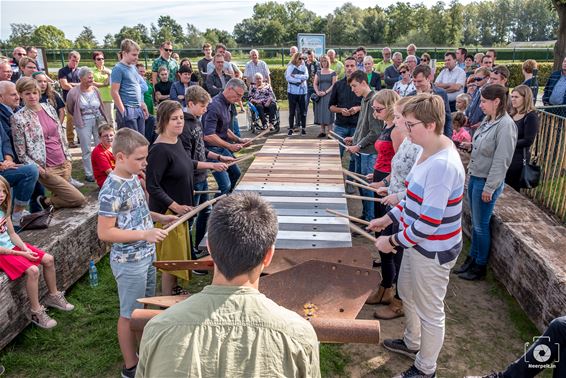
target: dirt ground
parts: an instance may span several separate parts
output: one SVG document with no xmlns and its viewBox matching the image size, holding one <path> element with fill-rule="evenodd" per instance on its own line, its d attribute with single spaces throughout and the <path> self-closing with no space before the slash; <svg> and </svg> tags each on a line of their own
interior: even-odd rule
<svg viewBox="0 0 566 378">
<path fill-rule="evenodd" d="M 438 364 L 437 377 L 463 377 L 469 375 L 482 375 L 503 369 L 522 354 L 525 341 L 532 340 L 532 336 L 539 334 L 506 291 L 495 279 L 488 274 L 488 280 L 477 282 L 467 282 L 452 274 L 445 301 L 446 321 L 446 329 L 444 345 L 439 357 Z M 381 344 L 377 345 L 357 344 L 346 344 L 341 347 L 342 352 L 348 356 L 350 360 L 346 368 L 346 377 L 391 377 L 411 366 L 412 360 L 407 357 L 387 351 Z M 403 318 L 381 321 L 381 340 L 402 337 L 405 323 Z M 318 126 L 312 124 L 311 112 L 309 112 L 306 137 L 296 135 L 292 138 L 310 138 L 315 139 L 320 130 Z M 361 201 L 348 199 L 349 214 L 356 216 L 361 214 Z M 358 316 L 359 319 L 372 319 L 376 305 L 365 305 Z M 286 111 L 281 111 L 282 126 L 280 135 L 274 137 L 285 137 L 288 123 Z M 361 237 L 355 237 L 352 244 L 371 246 L 370 242 Z M 467 245 L 459 256 L 458 267 L 467 254 Z M 250 136 L 248 132 L 242 132 L 243 136 Z M 242 116 L 240 124 L 245 124 Z"/>
</svg>

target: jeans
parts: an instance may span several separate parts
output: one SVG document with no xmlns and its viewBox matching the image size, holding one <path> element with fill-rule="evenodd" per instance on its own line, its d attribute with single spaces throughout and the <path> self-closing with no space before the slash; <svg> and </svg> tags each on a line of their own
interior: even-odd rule
<svg viewBox="0 0 566 378">
<path fill-rule="evenodd" d="M 213 172 L 213 175 L 218 185 L 218 189 L 219 189 L 221 193 L 216 195 L 216 197 L 233 191 L 241 175 L 241 172 L 237 164 L 233 164 L 235 165 L 230 166 L 227 171 L 223 172 Z M 235 157 L 230 150 L 221 147 L 211 146 L 208 149 L 213 152 L 225 156 Z M 208 159 L 208 161 L 217 162 L 216 160 Z"/>
<path fill-rule="evenodd" d="M 27 165 L 23 165 L 14 169 L 7 169 L 0 172 L 0 175 L 6 179 L 10 185 L 13 191 L 14 204 L 20 206 L 27 206 L 29 202 L 37 182 L 39 175 L 38 167 L 34 164 L 29 164 Z"/>
<path fill-rule="evenodd" d="M 94 140 L 94 145 L 98 145 L 99 141 L 96 118 L 92 118 L 90 119 L 83 119 L 84 126 L 80 127 L 75 127 L 75 129 L 79 139 L 81 150 L 83 167 L 86 177 L 93 177 L 93 170 L 91 160 L 91 140 Z"/>
<path fill-rule="evenodd" d="M 124 114 L 123 114 L 118 110 L 116 110 L 116 121 L 118 130 L 125 127 L 132 129 L 139 132 L 140 134 L 145 135 L 145 121 L 143 111 L 141 107 L 130 107 L 126 106 Z"/>
<path fill-rule="evenodd" d="M 473 258 L 476 264 L 481 265 L 487 265 L 490 250 L 491 238 L 490 221 L 495 205 L 497 199 L 503 190 L 504 183 L 493 193 L 491 201 L 486 204 L 481 198 L 486 179 L 473 176 L 471 176 L 469 180 L 467 192 L 471 211 L 472 235 L 471 246 L 469 256 Z"/>
<path fill-rule="evenodd" d="M 311 102 L 311 97 L 315 92 L 314 88 L 313 86 L 309 86 L 307 91 L 306 104 L 304 114 L 305 118 L 307 116 L 309 105 L 312 101 Z"/>
<path fill-rule="evenodd" d="M 530 378 L 535 376 L 544 369 L 539 365 L 552 364 L 557 365 L 553 370 L 553 377 L 556 378 L 564 377 L 566 373 L 566 315 L 555 319 L 551 322 L 542 337 L 538 337 L 536 341 L 529 347 L 528 351 L 506 369 L 503 374 L 505 378 L 513 378 L 517 377 Z M 540 345 L 546 345 L 550 350 L 550 355 L 539 356 L 538 359 L 544 359 L 543 363 L 534 357 L 535 348 Z M 528 365 L 535 365 L 530 367 Z"/>
<path fill-rule="evenodd" d="M 354 155 L 355 167 L 355 172 L 361 174 L 366 175 L 373 172 L 373 168 L 378 154 L 364 154 L 360 153 L 358 157 Z M 374 215 L 374 201 L 362 201 L 363 210 L 362 215 L 362 219 L 369 221 L 373 219 Z M 374 197 L 374 192 L 369 190 L 360 188 L 359 191 L 361 196 L 370 197 Z"/>
<path fill-rule="evenodd" d="M 418 350 L 414 366 L 426 374 L 431 374 L 436 371 L 436 362 L 444 341 L 445 323 L 444 300 L 448 286 L 450 270 L 456 264 L 456 259 L 441 265 L 436 259 L 431 259 L 426 257 L 413 248 L 405 249 L 399 273 L 398 284 L 399 295 L 403 302 L 406 323 L 403 340 L 408 348 L 414 350 Z"/>
<path fill-rule="evenodd" d="M 300 127 L 305 130 L 306 126 L 306 120 L 305 111 L 306 103 L 305 94 L 300 95 L 298 94 L 294 94 L 288 93 L 289 111 L 289 128 L 292 129 L 295 121 L 295 114 L 297 110 L 300 117 L 299 122 L 300 120 Z"/>
<path fill-rule="evenodd" d="M 240 131 L 239 124 L 237 116 L 238 113 L 235 104 L 233 104 L 232 103 L 230 113 L 231 111 L 231 126 L 230 128 L 233 133 L 238 137 L 240 137 L 241 136 Z"/>
<path fill-rule="evenodd" d="M 258 104 L 255 105 L 258 111 L 261 122 L 264 127 L 267 125 L 266 115 L 266 111 L 268 113 L 269 117 L 269 122 L 274 125 L 276 116 L 277 108 L 276 103 L 272 102 L 267 106 L 265 106 Z"/>
<path fill-rule="evenodd" d="M 204 237 L 206 233 L 207 226 L 207 222 L 210 214 L 212 210 L 212 206 L 208 206 L 208 207 L 199 212 L 196 218 L 195 223 L 196 230 L 195 231 L 195 237 L 192 250 L 195 251 L 197 250 L 200 243 Z M 195 207 L 209 200 L 208 194 L 195 194 L 193 198 L 193 203 Z M 205 179 L 205 181 L 194 183 L 194 191 L 208 191 L 208 183 Z M 193 259 L 197 256 L 192 256 Z"/>
<path fill-rule="evenodd" d="M 353 137 L 355 131 L 355 127 L 345 127 L 334 124 L 333 131 L 335 133 L 339 135 L 343 138 L 349 137 Z M 355 160 L 351 156 L 348 170 L 354 172 L 355 170 Z M 345 148 L 341 146 L 339 146 L 340 154 L 341 158 L 342 158 L 344 154 Z"/>
<path fill-rule="evenodd" d="M 146 121 L 145 119 L 145 126 L 144 135 L 150 144 L 154 144 L 153 143 L 157 137 L 157 135 L 155 131 L 156 121 L 156 117 L 152 115 L 150 115 Z"/>
</svg>

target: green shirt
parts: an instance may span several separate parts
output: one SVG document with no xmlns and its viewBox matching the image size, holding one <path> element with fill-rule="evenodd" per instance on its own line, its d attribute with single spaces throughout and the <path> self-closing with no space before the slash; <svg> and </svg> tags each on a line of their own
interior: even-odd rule
<svg viewBox="0 0 566 378">
<path fill-rule="evenodd" d="M 154 93 L 154 89 L 153 85 L 150 81 L 146 80 L 146 83 L 148 87 L 148 89 L 144 94 L 144 102 L 146 105 L 148 109 L 148 113 L 153 115 L 154 113 L 154 99 L 153 101 Z"/>
<path fill-rule="evenodd" d="M 103 102 L 112 102 L 113 100 L 111 96 L 110 89 L 110 84 L 106 85 L 98 88 L 99 91 Z M 108 74 L 102 71 L 100 71 L 97 67 L 93 67 L 93 78 L 95 82 L 100 83 L 104 83 L 107 79 L 109 76 Z"/>
<path fill-rule="evenodd" d="M 330 68 L 335 71 L 337 76 L 337 80 L 340 80 L 344 78 L 345 77 L 345 73 L 344 64 L 338 60 L 333 63 L 330 64 Z"/>
<path fill-rule="evenodd" d="M 172 58 L 168 60 L 164 59 L 160 56 L 154 60 L 152 66 L 152 72 L 158 73 L 160 67 L 165 66 L 168 70 L 169 77 L 169 81 L 174 82 L 177 80 L 176 74 L 179 68 L 179 66 L 176 60 Z"/>
<path fill-rule="evenodd" d="M 392 60 L 390 59 L 388 63 L 386 63 L 382 60 L 373 66 L 376 72 L 380 73 L 381 79 L 382 77 L 381 84 L 382 88 L 386 88 L 386 84 L 384 80 L 383 81 L 385 69 L 393 64 Z"/>
<path fill-rule="evenodd" d="M 311 324 L 296 313 L 278 305 L 253 288 L 211 285 L 204 288 L 201 293 L 196 294 L 168 309 L 148 322 L 144 330 L 141 342 L 136 377 L 305 377 L 320 377 L 318 341 Z"/>
</svg>

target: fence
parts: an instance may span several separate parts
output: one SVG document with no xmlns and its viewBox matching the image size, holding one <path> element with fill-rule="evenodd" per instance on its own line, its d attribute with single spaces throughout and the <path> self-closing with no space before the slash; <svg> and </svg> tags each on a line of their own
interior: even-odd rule
<svg viewBox="0 0 566 378">
<path fill-rule="evenodd" d="M 549 210 L 557 216 L 564 222 L 566 221 L 566 106 L 549 106 L 538 108 L 540 127 L 536 138 L 532 148 L 532 157 L 541 168 L 541 181 L 538 187 L 524 191 L 524 193 L 540 205 Z"/>
</svg>

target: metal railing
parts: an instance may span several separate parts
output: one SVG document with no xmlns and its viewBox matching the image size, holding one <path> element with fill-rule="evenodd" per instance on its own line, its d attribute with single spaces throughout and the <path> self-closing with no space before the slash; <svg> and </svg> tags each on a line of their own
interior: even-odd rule
<svg viewBox="0 0 566 378">
<path fill-rule="evenodd" d="M 536 188 L 532 189 L 524 190 L 524 193 L 538 204 L 551 212 L 564 222 L 566 222 L 566 111 L 566 105 L 561 106 L 549 106 L 537 108 L 539 116 L 539 130 L 533 146 L 531 147 L 532 161 L 541 167 L 541 178 L 540 183 Z"/>
</svg>

